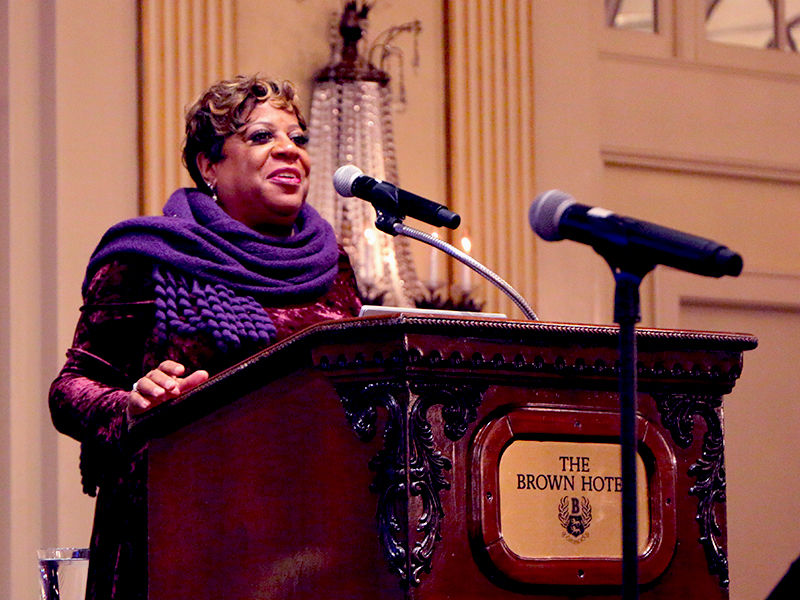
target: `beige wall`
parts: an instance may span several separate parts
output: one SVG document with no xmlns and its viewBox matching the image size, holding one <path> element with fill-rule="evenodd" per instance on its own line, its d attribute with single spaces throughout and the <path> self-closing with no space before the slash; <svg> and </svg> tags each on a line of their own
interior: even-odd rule
<svg viewBox="0 0 800 600">
<path fill-rule="evenodd" d="M 709 279 L 660 268 L 645 280 L 644 322 L 657 326 L 696 329 L 750 331 L 760 338 L 759 348 L 745 355 L 743 377 L 725 403 L 728 546 L 732 600 L 765 598 L 800 551 L 796 528 L 773 516 L 795 510 L 800 481 L 795 475 L 800 458 L 796 432 L 800 426 L 800 392 L 793 372 L 800 349 L 800 245 L 797 223 L 800 215 L 800 124 L 795 117 L 800 96 L 800 58 L 796 55 L 714 45 L 705 41 L 700 28 L 703 2 L 683 0 L 675 14 L 674 30 L 667 26 L 659 41 L 635 36 L 603 36 L 599 42 L 597 102 L 600 112 L 600 155 L 605 163 L 601 200 L 610 209 L 709 237 L 729 245 L 745 257 L 745 271 L 739 278 Z M 602 295 L 612 297 L 609 280 Z"/>
<path fill-rule="evenodd" d="M 46 403 L 47 387 L 62 363 L 78 315 L 80 282 L 91 251 L 108 225 L 137 213 L 136 5 L 134 1 L 10 1 L 0 3 L 3 32 L 0 69 L 3 73 L 0 112 L 3 124 L 2 181 L 2 235 L 0 246 L 2 308 L 0 404 L 0 597 L 21 600 L 37 597 L 36 549 L 44 546 L 88 544 L 93 502 L 81 493 L 77 462 L 77 443 L 57 434 L 51 425 Z"/>
<path fill-rule="evenodd" d="M 137 211 L 136 1 L 132 0 L 0 0 L 0 125 L 4 136 L 0 151 L 0 361 L 0 597 L 22 600 L 36 596 L 34 549 L 48 545 L 86 545 L 93 503 L 80 493 L 76 444 L 53 431 L 45 403 L 48 384 L 60 365 L 77 317 L 80 283 L 88 255 L 107 226 Z M 663 277 L 645 282 L 644 323 L 670 326 L 748 329 L 759 336 L 761 313 L 698 310 L 698 305 L 797 308 L 778 296 L 793 296 L 800 270 L 797 233 L 800 133 L 796 115 L 798 76 L 774 76 L 694 64 L 686 54 L 664 57 L 663 47 L 644 60 L 608 48 L 604 34 L 595 27 L 599 5 L 534 0 L 532 47 L 520 49 L 534 53 L 535 191 L 563 187 L 583 201 L 715 237 L 744 253 L 749 276 L 733 283 L 709 281 L 699 301 L 690 291 L 700 286 Z M 745 359 L 745 383 L 751 367 L 770 374 L 729 409 L 728 457 L 732 590 L 734 600 L 762 596 L 798 552 L 796 529 L 760 528 L 768 514 L 788 513 L 799 491 L 797 480 L 765 468 L 782 458 L 795 465 L 799 451 L 788 433 L 799 430 L 797 390 L 776 385 L 792 378 L 789 365 L 773 371 L 783 346 L 799 338 L 781 339 L 780 332 L 797 321 L 780 314 L 789 325 L 764 324 L 765 350 L 752 365 Z M 407 109 L 395 116 L 400 181 L 404 188 L 447 203 L 444 30 L 442 1 L 381 0 L 373 10 L 369 38 L 388 27 L 419 17 L 423 24 L 420 70 L 406 62 Z M 237 0 L 236 9 L 238 71 L 265 72 L 297 81 L 308 100 L 312 76 L 328 62 L 327 23 L 340 0 Z M 536 260 L 527 273 L 536 279 L 535 307 L 544 320 L 609 323 L 612 285 L 605 265 L 590 249 L 572 243 L 538 244 L 531 235 L 524 243 L 537 244 Z M 781 441 L 753 453 L 747 415 L 759 413 L 758 432 Z M 506 235 L 504 223 L 482 222 L 469 227 L 485 227 L 498 236 Z M 786 283 L 787 292 L 773 292 L 759 277 Z M 681 0 L 677 14 L 685 16 L 698 0 Z M 758 503 L 752 489 L 764 490 L 769 502 Z M 410 58 L 411 38 L 399 40 Z M 702 49 L 681 47 L 681 52 L 702 55 Z M 507 267 L 491 264 L 503 276 Z"/>
</svg>

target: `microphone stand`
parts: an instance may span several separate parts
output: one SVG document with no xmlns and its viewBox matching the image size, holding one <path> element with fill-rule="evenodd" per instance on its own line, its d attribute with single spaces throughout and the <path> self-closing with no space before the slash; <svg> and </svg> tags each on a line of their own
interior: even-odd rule
<svg viewBox="0 0 800 600">
<path fill-rule="evenodd" d="M 608 210 L 592 215 L 596 209 L 579 205 L 566 193 L 554 190 L 538 197 L 531 209 L 530 218 L 533 230 L 547 241 L 556 241 L 565 237 L 588 244 L 605 259 L 613 272 L 616 284 L 614 303 L 614 321 L 619 324 L 620 360 L 619 365 L 620 431 L 622 489 L 622 599 L 637 600 L 639 592 L 638 575 L 637 475 L 638 437 L 636 429 L 638 376 L 637 342 L 635 325 L 640 319 L 639 286 L 643 278 L 661 262 L 679 269 L 706 276 L 739 275 L 743 265 L 741 256 L 714 242 L 649 223 L 617 217 L 607 219 Z M 573 204 L 577 207 L 574 216 L 567 212 Z M 561 227 L 566 227 L 568 234 L 562 234 Z"/>
<path fill-rule="evenodd" d="M 619 324 L 620 365 L 619 370 L 620 424 L 622 495 L 622 600 L 635 600 L 639 598 L 638 569 L 638 531 L 637 478 L 636 460 L 638 452 L 638 439 L 636 423 L 638 378 L 638 364 L 635 324 L 641 320 L 639 286 L 644 276 L 654 268 L 654 264 L 627 259 L 630 264 L 623 268 L 614 264 L 621 261 L 620 253 L 612 252 L 608 254 L 617 256 L 615 260 L 594 247 L 606 259 L 615 277 L 614 321 Z"/>
<path fill-rule="evenodd" d="M 401 235 L 421 241 L 438 249 L 455 258 L 479 274 L 501 290 L 510 298 L 529 320 L 538 320 L 536 313 L 519 293 L 508 283 L 492 271 L 467 254 L 440 239 L 406 225 L 402 221 L 404 217 L 390 214 L 384 209 L 376 208 L 377 218 L 375 224 L 378 229 L 392 236 Z"/>
<path fill-rule="evenodd" d="M 599 243 L 593 247 L 609 263 L 615 279 L 614 321 L 619 324 L 620 363 L 619 372 L 620 424 L 622 499 L 622 600 L 635 600 L 639 599 L 637 477 L 636 460 L 638 453 L 638 439 L 636 423 L 638 379 L 637 372 L 638 362 L 635 324 L 641 320 L 639 286 L 643 278 L 655 268 L 655 264 L 646 260 L 631 259 L 612 246 L 605 248 Z M 473 258 L 444 241 L 402 224 L 403 217 L 390 214 L 383 208 L 376 208 L 377 215 L 376 224 L 377 229 L 394 236 L 404 235 L 438 248 L 471 268 L 507 294 L 530 320 L 539 320 L 535 313 L 524 299 L 505 281 Z"/>
</svg>

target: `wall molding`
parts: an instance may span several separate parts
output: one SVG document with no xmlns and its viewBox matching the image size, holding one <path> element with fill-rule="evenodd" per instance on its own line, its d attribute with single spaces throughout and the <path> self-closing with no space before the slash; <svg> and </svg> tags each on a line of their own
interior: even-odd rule
<svg viewBox="0 0 800 600">
<path fill-rule="evenodd" d="M 675 329 L 679 328 L 681 307 L 689 304 L 700 305 L 742 307 L 769 310 L 787 310 L 800 311 L 800 274 L 743 272 L 737 279 L 728 277 L 717 279 L 688 274 L 664 266 L 651 273 L 654 281 L 654 327 Z"/>
<path fill-rule="evenodd" d="M 746 161 L 723 157 L 688 155 L 683 155 L 676 153 L 660 153 L 644 149 L 609 146 L 603 146 L 601 150 L 601 157 L 606 166 L 618 167 L 641 168 L 691 174 L 716 175 L 720 176 L 786 183 L 800 183 L 800 165 L 785 165 L 763 161 Z"/>
</svg>

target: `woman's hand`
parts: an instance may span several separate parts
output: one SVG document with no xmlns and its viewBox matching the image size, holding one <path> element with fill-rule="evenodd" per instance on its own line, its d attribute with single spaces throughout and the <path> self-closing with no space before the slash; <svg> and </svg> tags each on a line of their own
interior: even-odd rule
<svg viewBox="0 0 800 600">
<path fill-rule="evenodd" d="M 206 370 L 198 370 L 183 378 L 185 367 L 175 361 L 167 360 L 138 380 L 130 394 L 130 401 L 128 407 L 129 414 L 137 415 L 158 405 L 169 399 L 176 397 L 204 382 L 210 377 Z"/>
</svg>

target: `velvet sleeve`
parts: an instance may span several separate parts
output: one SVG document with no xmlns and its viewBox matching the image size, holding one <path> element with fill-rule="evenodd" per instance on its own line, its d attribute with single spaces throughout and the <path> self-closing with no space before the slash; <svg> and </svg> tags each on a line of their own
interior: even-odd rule
<svg viewBox="0 0 800 600">
<path fill-rule="evenodd" d="M 126 408 L 132 383 L 142 375 L 145 346 L 154 328 L 154 295 L 152 277 L 152 265 L 146 262 L 123 263 L 116 261 L 102 267 L 90 283 L 77 325 L 72 347 L 68 350 L 66 363 L 51 386 L 49 400 L 52 420 L 57 430 L 81 442 L 81 470 L 84 477 L 84 490 L 92 495 L 102 476 L 130 464 L 130 449 L 123 447 L 126 429 Z"/>
</svg>

